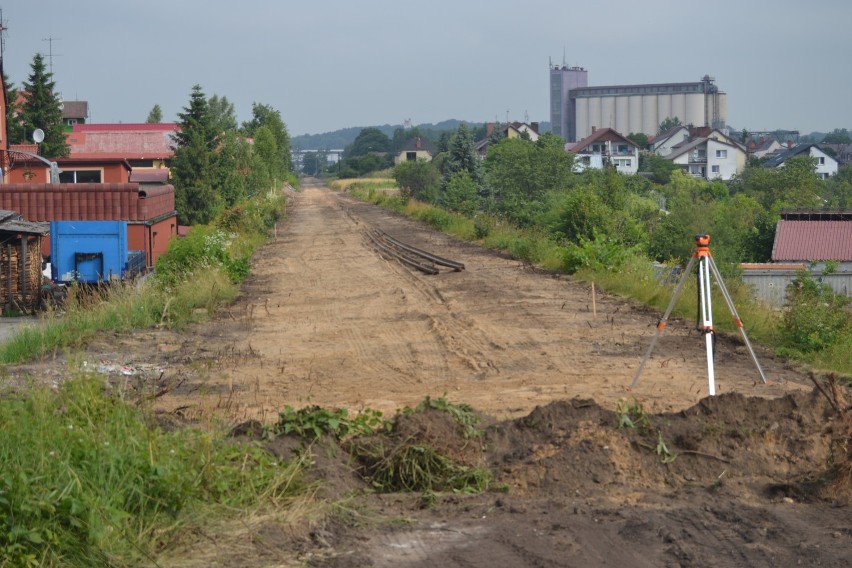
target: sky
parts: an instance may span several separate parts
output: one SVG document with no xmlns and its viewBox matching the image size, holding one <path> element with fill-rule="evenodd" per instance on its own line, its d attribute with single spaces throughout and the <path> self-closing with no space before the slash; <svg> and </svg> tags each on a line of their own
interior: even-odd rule
<svg viewBox="0 0 852 568">
<path fill-rule="evenodd" d="M 391 0 L 0 0 L 5 27 L 3 69 L 17 88 L 28 78 L 35 53 L 52 54 L 53 77 L 64 100 L 88 100 L 91 123 L 144 122 L 155 103 L 162 107 L 165 122 L 176 120 L 197 83 L 207 96 L 227 97 L 235 106 L 239 121 L 249 120 L 254 101 L 278 109 L 292 135 L 321 133 L 344 128 L 410 122 L 414 125 L 452 119 L 471 121 L 549 121 L 549 62 L 587 68 L 589 86 L 697 81 L 709 74 L 727 95 L 728 125 L 749 131 L 788 129 L 806 133 L 852 127 L 852 77 L 846 57 L 852 47 L 852 3 L 847 0 L 714 0 L 710 2 L 675 0 L 595 0 L 433 0 L 426 2 Z"/>
</svg>

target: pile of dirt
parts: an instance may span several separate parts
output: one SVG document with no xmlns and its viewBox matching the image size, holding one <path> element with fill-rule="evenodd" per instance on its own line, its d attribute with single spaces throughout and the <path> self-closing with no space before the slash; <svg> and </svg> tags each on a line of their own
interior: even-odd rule
<svg viewBox="0 0 852 568">
<path fill-rule="evenodd" d="M 749 493 L 755 498 L 769 491 L 773 496 L 803 499 L 818 497 L 817 490 L 823 487 L 828 472 L 831 443 L 828 427 L 836 420 L 836 412 L 819 393 L 815 391 L 807 394 L 792 394 L 776 399 L 749 398 L 736 393 L 705 398 L 692 407 L 676 413 L 652 415 L 643 413 L 641 406 L 626 404 L 622 412 L 603 409 L 591 400 L 558 401 L 536 409 L 526 417 L 492 427 L 487 434 L 488 459 L 497 476 L 496 482 L 507 484 L 511 491 L 526 495 L 554 492 L 575 494 L 606 493 L 626 497 L 639 491 L 694 486 L 716 490 L 735 485 L 739 494 Z M 628 408 L 634 416 L 628 426 L 622 418 Z"/>
</svg>

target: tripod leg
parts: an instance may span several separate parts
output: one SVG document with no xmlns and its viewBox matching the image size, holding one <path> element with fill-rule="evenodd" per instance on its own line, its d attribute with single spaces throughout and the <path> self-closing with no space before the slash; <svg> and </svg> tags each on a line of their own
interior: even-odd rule
<svg viewBox="0 0 852 568">
<path fill-rule="evenodd" d="M 640 377 L 661 334 L 666 325 L 668 319 L 684 287 L 686 280 L 692 269 L 695 263 L 695 258 L 693 255 L 690 259 L 673 293 L 671 300 L 664 313 L 657 325 L 657 330 L 647 351 L 646 352 L 629 388 L 633 389 L 638 382 Z"/>
<path fill-rule="evenodd" d="M 738 314 L 731 297 L 723 281 L 720 273 L 714 261 L 709 257 L 709 264 L 731 314 L 752 359 L 764 384 L 768 382 L 745 331 L 743 323 Z"/>
<path fill-rule="evenodd" d="M 708 374 L 709 396 L 715 396 L 715 385 L 714 362 L 713 344 L 714 332 L 712 318 L 712 311 L 710 277 L 710 258 L 706 256 L 699 258 L 698 269 L 699 287 L 701 300 L 700 305 L 703 323 L 701 330 L 705 335 L 706 350 Z"/>
</svg>

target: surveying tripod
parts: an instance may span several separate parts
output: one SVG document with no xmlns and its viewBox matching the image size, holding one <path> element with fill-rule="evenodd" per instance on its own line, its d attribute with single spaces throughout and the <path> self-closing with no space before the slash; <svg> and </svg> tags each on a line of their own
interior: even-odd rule
<svg viewBox="0 0 852 568">
<path fill-rule="evenodd" d="M 696 248 L 685 269 L 675 289 L 669 305 L 656 326 L 657 330 L 629 388 L 632 390 L 638 382 L 641 375 L 676 303 L 693 268 L 697 264 L 698 293 L 699 305 L 698 329 L 704 333 L 705 337 L 709 387 L 709 393 L 712 397 L 716 394 L 714 368 L 715 333 L 712 320 L 711 287 L 710 275 L 713 275 L 733 318 L 734 323 L 738 328 L 744 342 L 764 384 L 767 380 L 748 338 L 740 318 L 710 252 L 709 246 L 710 234 L 695 235 Z"/>
</svg>

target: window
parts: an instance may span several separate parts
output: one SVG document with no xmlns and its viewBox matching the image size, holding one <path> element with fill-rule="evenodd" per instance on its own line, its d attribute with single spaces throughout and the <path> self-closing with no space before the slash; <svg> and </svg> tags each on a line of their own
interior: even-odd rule
<svg viewBox="0 0 852 568">
<path fill-rule="evenodd" d="M 711 173 L 719 174 L 720 172 L 720 166 L 718 165 L 712 165 L 711 169 Z"/>
<path fill-rule="evenodd" d="M 626 144 L 621 144 L 617 146 L 617 150 L 619 154 L 627 154 L 628 152 L 628 148 Z"/>
<path fill-rule="evenodd" d="M 721 150 L 716 150 L 716 158 L 720 158 L 725 159 L 727 158 L 727 152 L 726 148 Z"/>
<path fill-rule="evenodd" d="M 417 153 L 415 152 L 406 152 L 406 161 L 416 161 L 417 159 Z"/>
<path fill-rule="evenodd" d="M 817 157 L 817 164 L 820 165 L 825 165 L 825 158 L 823 157 Z"/>
<path fill-rule="evenodd" d="M 102 181 L 101 170 L 63 170 L 59 175 L 59 179 L 60 183 L 101 183 Z"/>
</svg>

